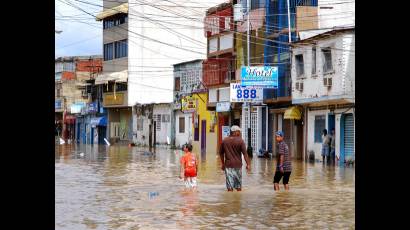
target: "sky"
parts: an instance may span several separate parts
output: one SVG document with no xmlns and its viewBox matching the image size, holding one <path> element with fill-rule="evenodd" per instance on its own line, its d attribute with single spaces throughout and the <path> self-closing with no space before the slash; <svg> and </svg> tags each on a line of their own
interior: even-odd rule
<svg viewBox="0 0 410 230">
<path fill-rule="evenodd" d="M 65 56 L 79 56 L 102 55 L 102 22 L 98 22 L 90 15 L 67 4 L 73 4 L 90 13 L 96 15 L 102 11 L 103 0 L 55 0 L 55 31 L 63 31 L 59 34 L 55 33 L 55 58 Z M 210 7 L 229 0 L 209 0 L 202 2 L 202 0 L 183 0 L 202 6 Z M 176 2 L 181 3 L 181 0 L 171 0 L 167 2 Z M 96 4 L 96 6 L 81 2 L 88 2 L 92 4 Z M 159 5 L 161 1 L 157 1 Z"/>
<path fill-rule="evenodd" d="M 55 30 L 63 31 L 59 34 L 55 33 L 55 57 L 68 56 L 77 56 L 102 55 L 102 23 L 96 21 L 92 17 L 81 11 L 63 3 L 61 3 L 66 0 L 55 0 Z M 68 0 L 71 2 L 85 10 L 95 15 L 102 10 L 102 7 L 93 6 L 81 3 L 74 0 Z M 102 0 L 87 0 L 85 1 L 94 3 L 98 5 L 102 5 Z"/>
</svg>

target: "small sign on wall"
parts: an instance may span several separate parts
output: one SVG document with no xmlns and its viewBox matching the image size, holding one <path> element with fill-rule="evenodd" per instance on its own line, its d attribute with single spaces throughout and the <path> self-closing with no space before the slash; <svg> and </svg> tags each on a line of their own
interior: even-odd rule
<svg viewBox="0 0 410 230">
<path fill-rule="evenodd" d="M 230 134 L 230 127 L 228 126 L 222 126 L 222 141 L 226 136 L 227 138 Z"/>
</svg>

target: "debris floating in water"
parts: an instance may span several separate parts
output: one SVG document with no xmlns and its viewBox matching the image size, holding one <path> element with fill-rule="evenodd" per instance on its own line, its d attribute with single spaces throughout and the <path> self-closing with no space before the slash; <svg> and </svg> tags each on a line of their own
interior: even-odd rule
<svg viewBox="0 0 410 230">
<path fill-rule="evenodd" d="M 109 147 L 110 145 L 110 143 L 109 142 L 105 137 L 104 140 Z"/>
</svg>

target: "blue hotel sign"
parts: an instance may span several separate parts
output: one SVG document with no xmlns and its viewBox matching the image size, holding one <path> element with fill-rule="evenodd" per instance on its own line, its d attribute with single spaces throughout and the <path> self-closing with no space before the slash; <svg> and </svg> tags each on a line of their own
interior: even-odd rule
<svg viewBox="0 0 410 230">
<path fill-rule="evenodd" d="M 248 66 L 242 66 L 241 69 L 241 85 L 244 86 L 262 86 L 270 88 L 277 88 L 278 86 L 278 69 L 277 67 L 265 66 L 254 66 L 256 67 Z"/>
</svg>

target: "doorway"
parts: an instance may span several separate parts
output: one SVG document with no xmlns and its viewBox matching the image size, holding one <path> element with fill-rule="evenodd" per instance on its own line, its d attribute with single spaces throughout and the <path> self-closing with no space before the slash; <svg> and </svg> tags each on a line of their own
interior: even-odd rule
<svg viewBox="0 0 410 230">
<path fill-rule="evenodd" d="M 201 146 L 201 154 L 202 156 L 206 154 L 206 120 L 202 120 L 201 123 L 201 140 L 200 138 Z"/>
</svg>

